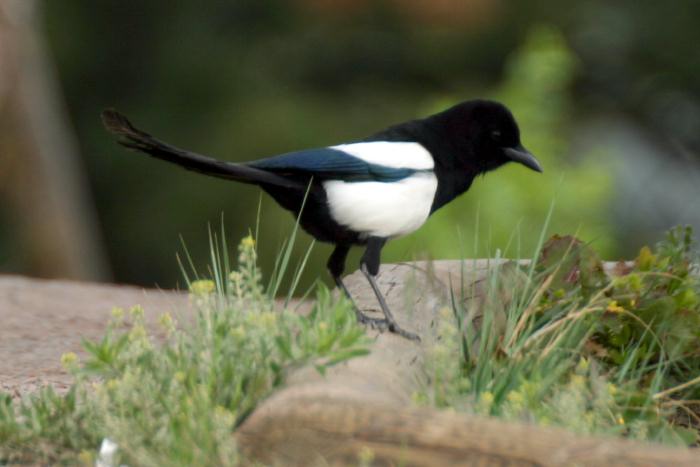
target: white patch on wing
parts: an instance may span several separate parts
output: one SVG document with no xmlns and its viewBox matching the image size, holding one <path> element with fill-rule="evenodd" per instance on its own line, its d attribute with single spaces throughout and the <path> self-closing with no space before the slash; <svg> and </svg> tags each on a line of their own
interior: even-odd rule
<svg viewBox="0 0 700 467">
<path fill-rule="evenodd" d="M 327 195 L 329 209 L 334 220 L 343 226 L 367 236 L 390 237 L 405 235 L 418 229 L 426 220 L 429 215 L 437 187 L 437 180 L 434 172 L 418 172 L 411 176 L 396 182 L 361 182 L 327 181 L 323 183 Z"/>
<path fill-rule="evenodd" d="M 408 168 L 418 170 L 426 170 L 434 168 L 434 161 L 428 150 L 420 144 L 415 142 L 393 142 L 380 141 L 376 142 L 366 142 L 337 145 L 330 148 L 341 151 L 370 163 L 395 168 Z"/>
</svg>

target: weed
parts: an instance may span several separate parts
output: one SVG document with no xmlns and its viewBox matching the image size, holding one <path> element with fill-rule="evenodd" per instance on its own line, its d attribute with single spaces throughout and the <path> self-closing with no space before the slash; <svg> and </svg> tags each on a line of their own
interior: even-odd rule
<svg viewBox="0 0 700 467">
<path fill-rule="evenodd" d="M 165 336 L 163 341 L 157 341 L 146 331 L 143 308 L 136 306 L 127 311 L 116 308 L 102 340 L 83 342 L 89 357 L 81 363 L 72 352 L 61 358 L 63 366 L 75 376 L 75 383 L 66 395 L 57 395 L 50 387 L 15 404 L 8 395 L 0 395 L 0 464 L 14 462 L 55 463 L 95 463 L 97 446 L 106 438 L 118 446 L 114 465 L 237 465 L 240 461 L 232 433 L 259 402 L 284 383 L 286 375 L 295 368 L 311 364 L 322 373 L 328 366 L 368 352 L 364 332 L 356 323 L 348 301 L 334 301 L 328 288 L 319 285 L 313 310 L 305 317 L 285 306 L 282 311 L 265 288 L 256 263 L 255 241 L 250 236 L 240 242 L 237 269 L 229 272 L 225 243 L 212 236 L 212 279 L 188 279 L 191 300 L 196 312 L 195 318 L 180 323 L 170 314 L 162 314 L 158 321 Z M 276 288 L 284 270 L 280 268 L 274 275 Z"/>
<path fill-rule="evenodd" d="M 692 234 L 688 228 L 675 228 L 653 249 L 643 248 L 633 264 L 619 263 L 609 277 L 596 253 L 576 238 L 555 236 L 538 250 L 530 266 L 496 262 L 490 272 L 482 299 L 476 301 L 454 294 L 451 312 L 443 315 L 440 344 L 432 351 L 431 362 L 432 385 L 416 399 L 440 407 L 453 407 L 470 412 L 547 425 L 561 425 L 580 433 L 613 434 L 673 444 L 691 445 L 698 441 L 698 401 L 700 393 L 700 278 L 693 265 L 697 264 L 691 245 Z"/>
</svg>

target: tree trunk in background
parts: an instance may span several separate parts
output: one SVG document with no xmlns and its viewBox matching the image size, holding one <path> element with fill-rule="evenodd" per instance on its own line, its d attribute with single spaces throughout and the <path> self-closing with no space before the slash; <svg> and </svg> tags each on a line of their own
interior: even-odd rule
<svg viewBox="0 0 700 467">
<path fill-rule="evenodd" d="M 61 277 L 79 279 L 107 279 L 109 274 L 99 236 L 94 209 L 78 156 L 78 152 L 52 65 L 45 49 L 38 19 L 38 3 L 34 0 L 1 0 L 0 8 L 0 202 L 10 205 L 9 213 L 15 228 L 18 245 L 12 245 L 22 251 L 22 272 L 45 277 Z"/>
</svg>

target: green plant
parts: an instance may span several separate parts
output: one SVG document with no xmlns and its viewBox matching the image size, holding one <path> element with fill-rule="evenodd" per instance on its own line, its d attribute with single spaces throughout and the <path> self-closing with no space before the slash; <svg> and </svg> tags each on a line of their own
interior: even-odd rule
<svg viewBox="0 0 700 467">
<path fill-rule="evenodd" d="M 640 439 L 687 445 L 697 443 L 699 414 L 696 402 L 700 397 L 700 282 L 691 245 L 691 231 L 686 228 L 675 228 L 653 251 L 645 246 L 633 263 L 618 263 L 610 278 L 595 251 L 575 238 L 555 236 L 540 248 L 529 266 L 497 262 L 489 273 L 486 290 L 482 290 L 482 299 L 475 302 L 454 294 L 452 310 L 446 310 L 441 330 L 443 339 L 432 354 L 433 383 L 419 399 L 440 407 L 454 407 L 480 414 L 494 415 L 509 419 L 564 426 L 580 433 L 617 434 Z"/>
<path fill-rule="evenodd" d="M 237 270 L 229 271 L 225 242 L 212 241 L 212 279 L 188 281 L 195 317 L 178 320 L 168 313 L 159 317 L 163 340 L 152 337 L 146 329 L 143 308 L 136 306 L 129 310 L 115 309 L 104 337 L 99 341 L 83 343 L 89 357 L 82 363 L 74 353 L 62 356 L 62 364 L 75 375 L 76 382 L 67 395 L 59 396 L 49 388 L 14 405 L 8 395 L 0 395 L 0 462 L 94 462 L 94 454 L 101 440 L 107 438 L 116 443 L 118 460 L 131 465 L 234 465 L 240 462 L 232 433 L 259 402 L 284 383 L 286 375 L 295 368 L 310 364 L 322 372 L 329 366 L 367 352 L 364 334 L 345 300 L 335 301 L 326 287 L 319 285 L 313 310 L 305 317 L 286 306 L 281 309 L 264 287 L 256 262 L 255 240 L 249 236 L 240 243 Z M 285 272 L 278 268 L 275 278 Z"/>
</svg>

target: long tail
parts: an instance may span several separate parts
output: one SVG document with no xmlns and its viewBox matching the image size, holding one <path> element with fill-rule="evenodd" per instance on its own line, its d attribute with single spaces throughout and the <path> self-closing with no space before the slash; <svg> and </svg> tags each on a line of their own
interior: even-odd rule
<svg viewBox="0 0 700 467">
<path fill-rule="evenodd" d="M 156 158 L 179 165 L 187 169 L 208 175 L 241 182 L 255 184 L 266 184 L 291 188 L 306 189 L 306 184 L 242 164 L 221 161 L 172 146 L 133 126 L 125 116 L 113 109 L 109 109 L 102 112 L 102 120 L 106 129 L 112 133 L 121 137 L 119 143 L 125 147 L 146 153 Z"/>
</svg>

